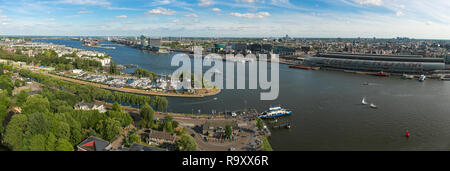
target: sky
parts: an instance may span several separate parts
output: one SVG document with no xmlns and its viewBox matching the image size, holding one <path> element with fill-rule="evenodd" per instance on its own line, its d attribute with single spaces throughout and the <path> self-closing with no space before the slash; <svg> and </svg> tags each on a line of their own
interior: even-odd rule
<svg viewBox="0 0 450 171">
<path fill-rule="evenodd" d="M 0 35 L 90 36 L 135 36 L 144 35 L 156 37 L 162 36 L 183 37 L 283 37 L 287 34 L 291 37 L 335 38 L 353 38 L 360 37 L 369 38 L 373 37 L 382 38 L 407 37 L 422 39 L 450 39 L 450 0 L 444 0 L 0 0 Z"/>
</svg>

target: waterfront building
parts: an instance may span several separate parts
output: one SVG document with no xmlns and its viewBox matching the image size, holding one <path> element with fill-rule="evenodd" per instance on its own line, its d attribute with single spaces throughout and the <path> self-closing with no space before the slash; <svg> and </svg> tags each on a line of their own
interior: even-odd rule
<svg viewBox="0 0 450 171">
<path fill-rule="evenodd" d="M 437 70 L 441 70 L 445 69 L 445 62 L 443 58 L 424 58 L 423 56 L 415 55 L 384 55 L 362 54 L 336 53 L 329 53 L 327 54 L 319 54 L 315 56 L 306 58 L 304 63 L 307 65 L 316 66 L 339 69 L 351 70 L 368 71 L 377 72 L 382 71 L 396 73 L 431 73 Z"/>
<path fill-rule="evenodd" d="M 148 43 L 146 37 L 143 35 L 141 35 L 140 39 L 140 43 L 143 47 L 147 47 L 148 45 Z"/>
<path fill-rule="evenodd" d="M 253 43 L 255 44 L 252 44 L 249 46 L 249 50 L 253 51 L 251 52 L 253 53 L 257 53 L 261 52 L 262 47 L 261 44 Z"/>
<path fill-rule="evenodd" d="M 446 64 L 450 64 L 450 52 L 445 53 L 447 54 L 445 58 Z"/>
<path fill-rule="evenodd" d="M 241 43 L 235 43 L 237 44 L 233 44 L 233 49 L 234 49 L 236 53 L 242 53 L 246 51 L 247 49 L 247 44 Z"/>
<path fill-rule="evenodd" d="M 271 44 L 263 44 L 261 47 L 261 53 L 265 54 L 272 53 L 273 47 L 273 45 Z"/>
<path fill-rule="evenodd" d="M 294 55 L 296 51 L 294 48 L 290 48 L 285 46 L 274 46 L 273 52 L 274 54 L 285 55 Z"/>
<path fill-rule="evenodd" d="M 149 46 L 153 48 L 157 47 L 155 48 L 160 48 L 161 46 L 161 38 L 150 38 L 148 39 L 149 45 Z"/>
<path fill-rule="evenodd" d="M 171 145 L 175 144 L 176 136 L 176 134 L 172 133 L 165 132 L 152 130 L 149 130 L 147 142 L 150 145 Z"/>
</svg>

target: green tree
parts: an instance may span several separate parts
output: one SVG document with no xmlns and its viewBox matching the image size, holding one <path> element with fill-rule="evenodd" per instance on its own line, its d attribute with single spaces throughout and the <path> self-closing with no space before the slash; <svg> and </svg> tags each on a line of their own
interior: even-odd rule
<svg viewBox="0 0 450 171">
<path fill-rule="evenodd" d="M 70 140 L 70 134 L 71 132 L 69 124 L 68 124 L 64 122 L 57 122 L 56 127 L 55 133 L 54 135 L 59 139 L 63 139 Z"/>
<path fill-rule="evenodd" d="M 156 96 L 152 99 L 151 100 L 152 106 L 159 111 L 163 111 L 167 108 L 168 104 L 168 102 L 166 98 L 164 97 Z"/>
<path fill-rule="evenodd" d="M 45 147 L 46 151 L 54 151 L 56 147 L 57 140 L 56 136 L 52 133 L 49 133 L 48 137 L 47 138 Z"/>
<path fill-rule="evenodd" d="M 9 93 L 7 94 L 11 94 L 13 87 L 14 89 L 14 85 L 11 81 L 11 78 L 7 75 L 1 75 L 0 78 L 0 88 L 1 90 L 5 90 Z"/>
<path fill-rule="evenodd" d="M 28 120 L 26 115 L 22 114 L 18 114 L 12 116 L 11 120 L 7 126 L 5 132 L 3 139 L 6 144 L 13 150 L 16 151 L 20 151 L 25 150 L 23 140 L 24 142 L 24 133 L 26 129 L 27 121 Z"/>
<path fill-rule="evenodd" d="M 115 62 L 111 61 L 110 64 L 110 68 L 109 73 L 112 74 L 119 74 L 120 73 L 117 68 L 117 64 Z"/>
<path fill-rule="evenodd" d="M 39 134 L 43 135 L 47 135 L 47 132 L 50 130 L 51 124 L 50 120 L 49 120 L 45 114 L 41 113 L 34 113 L 28 115 L 28 120 L 26 130 L 26 132 L 25 132 L 27 136 L 31 136 Z"/>
<path fill-rule="evenodd" d="M 23 106 L 23 113 L 27 114 L 36 113 L 34 112 L 48 113 L 50 108 L 50 104 L 47 98 L 46 98 L 39 94 L 38 94 L 28 97 L 24 105 Z"/>
<path fill-rule="evenodd" d="M 56 146 L 55 151 L 74 151 L 74 149 L 72 145 L 72 144 L 65 139 L 58 139 Z"/>
<path fill-rule="evenodd" d="M 231 138 L 232 134 L 232 126 L 230 125 L 226 125 L 225 132 L 227 138 Z"/>
<path fill-rule="evenodd" d="M 15 101 L 17 106 L 22 106 L 26 101 L 29 96 L 30 95 L 26 92 L 28 91 L 23 90 L 19 92 L 15 97 Z"/>
<path fill-rule="evenodd" d="M 146 128 L 152 128 L 153 126 L 154 111 L 153 111 L 152 107 L 147 104 L 145 104 L 141 107 L 140 112 L 141 119 L 140 121 L 141 127 Z"/>
<path fill-rule="evenodd" d="M 27 150 L 32 151 L 45 151 L 46 149 L 46 139 L 43 135 L 39 134 L 36 134 L 38 135 L 34 135 L 30 140 L 29 138 L 29 145 L 27 149 Z"/>
<path fill-rule="evenodd" d="M 177 142 L 176 144 L 179 150 L 182 151 L 196 151 L 197 149 L 197 145 L 193 137 L 188 135 L 183 135 Z"/>
<path fill-rule="evenodd" d="M 120 104 L 116 102 L 114 102 L 112 106 L 112 110 L 115 111 L 122 112 L 122 109 Z"/>
<path fill-rule="evenodd" d="M 169 132 L 173 133 L 174 132 L 173 125 L 173 117 L 169 115 L 165 116 L 165 117 L 163 125 L 165 126 L 163 126 L 163 130 Z"/>
<path fill-rule="evenodd" d="M 3 133 L 4 129 L 4 127 L 3 122 L 7 115 L 8 115 L 8 111 L 10 104 L 10 100 L 8 92 L 4 90 L 0 90 L 0 134 Z"/>
<path fill-rule="evenodd" d="M 113 118 L 119 121 L 120 122 L 122 127 L 125 127 L 130 125 L 133 121 L 132 117 L 127 113 L 125 113 L 117 111 L 107 111 L 107 116 L 111 118 Z"/>
<path fill-rule="evenodd" d="M 261 129 L 262 131 L 264 124 L 261 118 L 258 117 L 255 121 L 256 125 L 260 131 Z"/>
<path fill-rule="evenodd" d="M 120 122 L 116 120 L 111 118 L 106 118 L 108 119 L 102 120 L 97 124 L 96 129 L 99 134 L 102 135 L 103 138 L 108 141 L 112 141 L 117 135 L 121 133 L 121 127 Z"/>
</svg>

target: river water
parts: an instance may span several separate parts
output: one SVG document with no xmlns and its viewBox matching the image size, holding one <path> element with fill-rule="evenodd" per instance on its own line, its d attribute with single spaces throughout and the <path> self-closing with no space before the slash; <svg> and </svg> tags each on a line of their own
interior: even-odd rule
<svg viewBox="0 0 450 171">
<path fill-rule="evenodd" d="M 198 113 L 198 109 L 203 113 L 210 113 L 214 109 L 218 111 L 235 110 L 251 107 L 261 111 L 278 104 L 293 111 L 293 115 L 288 117 L 292 122 L 292 129 L 274 129 L 269 140 L 275 150 L 416 150 L 450 150 L 450 82 L 431 80 L 421 83 L 415 80 L 404 80 L 396 77 L 384 78 L 333 71 L 311 71 L 291 69 L 286 65 L 280 65 L 280 94 L 277 100 L 271 101 L 260 101 L 260 90 L 224 90 L 217 96 L 198 99 L 180 98 L 169 98 L 169 111 L 183 113 Z M 178 68 L 170 66 L 172 54 L 165 54 L 161 55 L 145 52 L 124 46 L 116 45 L 116 50 L 83 47 L 79 41 L 46 39 L 37 41 L 59 44 L 82 49 L 95 50 L 105 52 L 112 56 L 113 60 L 119 64 L 136 64 L 145 69 L 161 74 L 170 74 Z M 368 102 L 374 102 L 379 108 L 373 109 L 360 103 L 364 96 Z M 404 136 L 407 129 L 412 133 L 409 139 Z M 366 81 L 370 85 L 363 85 Z M 107 41 L 103 44 L 112 44 Z"/>
</svg>

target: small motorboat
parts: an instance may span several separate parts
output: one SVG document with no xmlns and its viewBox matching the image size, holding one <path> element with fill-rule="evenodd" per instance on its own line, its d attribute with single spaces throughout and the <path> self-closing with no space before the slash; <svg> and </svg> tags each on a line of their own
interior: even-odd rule
<svg viewBox="0 0 450 171">
<path fill-rule="evenodd" d="M 375 76 L 386 77 L 388 76 L 388 74 L 382 71 L 375 74 L 377 75 Z"/>
<path fill-rule="evenodd" d="M 410 136 L 410 135 L 409 131 L 408 132 L 407 130 L 405 135 L 408 139 Z"/>
<path fill-rule="evenodd" d="M 370 106 L 371 108 L 376 109 L 378 108 L 375 104 L 371 103 Z"/>
<path fill-rule="evenodd" d="M 426 80 L 426 76 L 425 75 L 421 75 L 418 80 L 421 82 L 424 82 Z"/>
<path fill-rule="evenodd" d="M 369 104 L 369 103 L 365 101 L 365 96 L 362 100 L 362 104 L 365 105 Z"/>
</svg>

